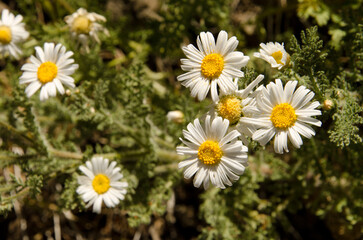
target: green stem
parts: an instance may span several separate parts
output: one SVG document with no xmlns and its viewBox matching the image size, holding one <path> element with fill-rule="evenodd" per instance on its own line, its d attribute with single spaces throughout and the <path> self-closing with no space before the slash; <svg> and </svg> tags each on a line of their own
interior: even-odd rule
<svg viewBox="0 0 363 240">
<path fill-rule="evenodd" d="M 58 150 L 56 149 L 50 148 L 49 150 L 50 154 L 56 157 L 58 157 L 67 159 L 79 159 L 79 160 L 83 159 L 83 154 L 79 153 L 70 152 Z"/>
<path fill-rule="evenodd" d="M 11 190 L 17 185 L 12 184 L 11 185 L 7 185 L 0 188 L 0 192 L 6 192 Z"/>
<path fill-rule="evenodd" d="M 158 148 L 155 152 L 159 160 L 167 162 L 168 162 L 180 161 L 184 159 L 181 156 L 177 155 L 175 151 L 171 151 L 159 149 Z M 52 156 L 67 159 L 73 159 L 80 160 L 84 158 L 84 155 L 81 153 L 77 153 L 65 151 L 50 148 L 49 151 Z M 111 160 L 118 158 L 124 158 L 129 157 L 134 155 L 132 154 L 127 154 L 126 152 L 125 156 L 122 152 L 121 154 L 117 153 L 107 153 L 103 154 L 96 154 L 93 156 L 101 156 L 105 158 L 107 158 Z M 0 154 L 0 161 L 2 156 Z"/>
<path fill-rule="evenodd" d="M 170 149 L 174 149 L 175 151 L 175 147 L 172 143 L 168 142 L 161 138 L 157 137 L 154 138 L 156 139 L 154 139 L 157 144 L 164 147 Z"/>
<path fill-rule="evenodd" d="M 160 165 L 156 167 L 155 166 L 155 170 L 154 168 L 156 174 L 162 174 L 167 172 L 174 171 L 178 169 L 178 163 L 172 163 L 170 164 L 164 165 Z"/>
<path fill-rule="evenodd" d="M 183 160 L 184 158 L 179 155 L 177 155 L 175 151 L 170 151 L 159 149 L 156 150 L 157 157 L 158 155 L 159 160 L 164 160 L 166 162 L 174 162 Z"/>
<path fill-rule="evenodd" d="M 322 177 L 323 181 L 327 180 L 326 179 L 326 175 L 320 162 L 318 158 L 319 158 L 318 151 L 314 138 L 311 139 L 313 148 L 314 155 L 314 159 L 318 168 L 319 171 Z"/>
<path fill-rule="evenodd" d="M 310 78 L 314 88 L 315 92 L 317 93 L 317 97 L 320 102 L 323 102 L 324 101 L 324 97 L 318 86 L 316 79 L 313 75 L 313 70 L 314 69 L 310 68 L 309 75 Z"/>
<path fill-rule="evenodd" d="M 30 109 L 30 113 L 31 113 L 33 117 L 33 121 L 34 127 L 37 132 L 36 131 L 37 136 L 39 139 L 40 146 L 46 155 L 49 156 L 49 149 L 51 148 L 50 145 L 47 140 L 45 135 L 42 133 L 40 125 L 37 119 L 37 115 L 36 114 L 33 106 L 31 106 Z"/>
<path fill-rule="evenodd" d="M 13 135 L 18 136 L 22 138 L 29 143 L 32 143 L 34 140 L 34 136 L 30 134 L 26 134 L 20 131 L 8 124 L 0 121 L 0 127 L 4 128 L 7 131 L 13 134 L 10 135 Z"/>
<path fill-rule="evenodd" d="M 28 193 L 29 192 L 29 188 L 24 189 L 24 188 L 20 190 L 20 192 L 9 197 L 6 197 L 2 198 L 2 202 L 9 202 L 22 196 Z"/>
</svg>

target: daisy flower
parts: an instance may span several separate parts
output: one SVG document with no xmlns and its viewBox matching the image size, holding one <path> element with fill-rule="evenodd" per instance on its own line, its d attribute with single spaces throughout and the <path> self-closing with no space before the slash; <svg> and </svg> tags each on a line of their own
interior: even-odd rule
<svg viewBox="0 0 363 240">
<path fill-rule="evenodd" d="M 253 125 L 241 124 L 240 119 L 244 116 L 251 116 L 257 111 L 256 106 L 256 102 L 255 97 L 259 91 L 258 90 L 254 91 L 252 90 L 263 80 L 264 76 L 260 74 L 257 78 L 244 89 L 238 91 L 238 78 L 234 80 L 235 89 L 224 92 L 222 91 L 219 97 L 219 101 L 214 102 L 209 113 L 212 117 L 219 116 L 225 119 L 229 120 L 230 128 L 228 129 L 236 129 L 242 134 L 240 137 L 245 145 L 248 145 L 248 141 L 244 135 L 251 137 L 253 133 L 256 129 Z"/>
<path fill-rule="evenodd" d="M 23 42 L 29 37 L 29 33 L 25 30 L 25 26 L 23 22 L 22 23 L 23 17 L 20 15 L 14 16 L 14 14 L 10 13 L 8 9 L 4 9 L 1 14 L 0 27 L 0 54 L 4 56 L 4 55 L 9 54 L 15 58 L 19 58 L 22 53 L 18 45 Z"/>
<path fill-rule="evenodd" d="M 217 84 L 222 91 L 227 92 L 228 90 L 235 89 L 235 85 L 233 83 L 233 78 L 239 77 L 243 77 L 244 73 L 240 69 L 245 66 L 249 60 L 249 56 L 244 56 L 243 52 L 234 51 L 238 45 L 238 39 L 234 36 L 229 39 L 227 33 L 224 31 L 220 31 L 216 43 L 213 35 L 209 32 L 203 32 L 198 36 L 197 41 L 198 49 L 191 44 L 182 48 L 183 51 L 187 57 L 187 59 L 181 59 L 181 69 L 188 72 L 177 77 L 178 81 L 184 86 L 191 89 L 191 93 L 192 97 L 198 97 L 199 102 L 205 99 L 210 89 L 211 95 L 213 102 L 218 100 Z"/>
<path fill-rule="evenodd" d="M 263 87 L 256 100 L 259 113 L 252 117 L 243 117 L 241 120 L 242 123 L 255 125 L 258 129 L 253 135 L 252 138 L 257 141 L 263 146 L 275 136 L 274 141 L 274 148 L 275 152 L 281 154 L 285 151 L 288 152 L 287 139 L 288 137 L 295 148 L 299 148 L 303 143 L 300 135 L 309 138 L 315 135 L 315 132 L 309 124 L 320 127 L 322 123 L 311 116 L 321 115 L 321 111 L 315 109 L 320 105 L 318 101 L 310 102 L 314 95 L 315 94 L 301 85 L 295 92 L 297 81 L 288 81 L 284 88 L 280 79 L 276 79 L 275 83 L 272 82 L 267 85 L 267 88 Z"/>
<path fill-rule="evenodd" d="M 270 42 L 266 44 L 262 43 L 260 45 L 261 48 L 259 53 L 254 53 L 254 56 L 262 59 L 270 63 L 272 68 L 278 68 L 279 70 L 283 67 L 289 64 L 290 60 L 290 55 L 285 51 L 283 42 L 282 44 L 275 42 L 276 43 Z"/>
<path fill-rule="evenodd" d="M 36 53 L 36 57 L 32 56 L 30 58 L 31 63 L 27 63 L 22 66 L 21 70 L 24 71 L 20 79 L 20 84 L 25 84 L 29 83 L 25 91 L 26 95 L 30 97 L 41 87 L 40 100 L 46 100 L 50 96 L 56 96 L 57 90 L 58 90 L 60 94 L 64 94 L 65 90 L 62 84 L 72 88 L 75 88 L 74 79 L 68 75 L 70 75 L 74 73 L 77 68 L 78 70 L 78 64 L 74 64 L 74 59 L 70 58 L 73 54 L 72 50 L 66 52 L 66 48 L 61 44 L 54 45 L 54 43 L 44 43 L 44 50 L 39 47 L 35 47 Z"/>
<path fill-rule="evenodd" d="M 178 168 L 185 168 L 184 177 L 189 180 L 195 174 L 193 185 L 198 188 L 203 182 L 204 190 L 209 187 L 210 182 L 215 186 L 224 189 L 226 185 L 231 186 L 233 181 L 239 180 L 239 175 L 242 175 L 247 165 L 247 154 L 248 148 L 240 141 L 236 139 L 241 135 L 236 129 L 226 134 L 229 126 L 229 121 L 220 117 L 216 117 L 212 121 L 210 116 L 205 117 L 205 124 L 203 129 L 198 119 L 194 119 L 194 124 L 189 123 L 187 127 L 188 131 L 183 130 L 183 135 L 186 140 L 180 139 L 187 147 L 177 146 L 177 153 L 181 155 L 190 155 L 189 158 L 179 163 Z"/>
<path fill-rule="evenodd" d="M 106 18 L 103 16 L 96 13 L 90 12 L 83 8 L 79 8 L 76 12 L 64 18 L 65 21 L 68 25 L 70 29 L 72 37 L 77 39 L 83 44 L 88 47 L 87 45 L 89 37 L 96 41 L 98 43 L 100 43 L 100 40 L 98 36 L 98 32 L 102 31 L 108 35 L 108 31 L 101 25 L 97 22 L 106 22 Z"/>
<path fill-rule="evenodd" d="M 79 186 L 76 191 L 82 197 L 83 201 L 88 202 L 86 206 L 87 208 L 93 205 L 93 212 L 101 213 L 102 203 L 104 200 L 105 205 L 110 208 L 118 205 L 120 201 L 124 199 L 124 196 L 127 192 L 128 183 L 119 181 L 123 176 L 120 172 L 120 167 L 115 167 L 117 163 L 113 160 L 109 165 L 109 160 L 102 157 L 93 157 L 91 160 L 86 162 L 86 166 L 83 165 L 78 168 L 86 175 L 84 176 L 79 176 L 78 179 Z"/>
</svg>

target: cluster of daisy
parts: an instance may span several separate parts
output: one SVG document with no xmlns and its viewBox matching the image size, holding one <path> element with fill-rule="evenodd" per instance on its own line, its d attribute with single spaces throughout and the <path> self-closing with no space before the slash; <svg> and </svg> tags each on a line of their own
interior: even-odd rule
<svg viewBox="0 0 363 240">
<path fill-rule="evenodd" d="M 300 135 L 310 139 L 316 133 L 310 125 L 321 126 L 321 122 L 311 116 L 321 115 L 321 111 L 315 109 L 320 105 L 318 101 L 311 102 L 314 96 L 313 92 L 303 86 L 297 88 L 297 81 L 289 81 L 283 86 L 281 80 L 277 79 L 266 86 L 258 86 L 265 76 L 260 75 L 244 89 L 238 89 L 238 78 L 245 75 L 240 69 L 248 64 L 249 58 L 241 52 L 235 51 L 238 45 L 238 40 L 234 36 L 228 39 L 228 34 L 221 30 L 216 41 L 210 32 L 201 32 L 197 39 L 198 49 L 191 44 L 182 48 L 187 58 L 181 60 L 181 69 L 187 72 L 177 77 L 181 84 L 191 90 L 191 97 L 197 97 L 201 102 L 210 93 L 213 104 L 204 118 L 204 125 L 197 119 L 187 125 L 187 130 L 183 130 L 184 139 L 180 138 L 181 142 L 187 146 L 177 146 L 177 154 L 190 156 L 179 163 L 179 168 L 184 168 L 184 177 L 188 179 L 194 177 L 193 181 L 195 188 L 203 185 L 206 190 L 210 184 L 223 189 L 226 185 L 231 186 L 243 173 L 247 164 L 248 136 L 264 146 L 274 137 L 274 152 L 281 154 L 288 151 L 287 137 L 291 142 L 298 149 L 303 143 Z M 282 69 L 290 64 L 290 56 L 285 50 L 283 44 L 270 42 L 266 44 L 260 44 L 260 52 L 253 55 L 269 62 L 273 68 Z"/>
<path fill-rule="evenodd" d="M 40 88 L 40 100 L 45 100 L 57 94 L 57 90 L 62 95 L 65 91 L 63 85 L 71 88 L 75 88 L 74 80 L 71 76 L 78 68 L 78 64 L 74 64 L 74 59 L 72 59 L 73 51 L 66 51 L 66 49 L 62 44 L 44 43 L 44 47 L 35 46 L 36 56 L 31 56 L 28 63 L 22 66 L 23 75 L 20 78 L 20 84 L 29 84 L 25 91 L 27 96 L 30 97 Z M 0 53 L 2 57 L 9 55 L 17 59 L 19 58 L 22 52 L 19 46 L 29 37 L 29 33 L 25 29 L 25 24 L 22 22 L 23 18 L 20 14 L 16 16 L 8 11 L 8 9 L 4 9 L 1 14 L 0 27 Z M 97 22 L 104 22 L 107 20 L 102 16 L 95 13 L 88 13 L 85 9 L 81 8 L 71 15 L 64 18 L 70 29 L 71 37 L 77 39 L 87 50 L 89 38 L 99 43 L 98 32 L 102 31 L 107 34 L 107 30 Z"/>
<path fill-rule="evenodd" d="M 73 52 L 68 50 L 61 44 L 49 43 L 45 42 L 43 48 L 35 46 L 35 56 L 30 56 L 28 63 L 24 64 L 21 68 L 23 72 L 19 80 L 19 84 L 28 84 L 25 90 L 27 97 L 31 97 L 36 92 L 40 89 L 40 101 L 45 100 L 56 95 L 57 91 L 61 94 L 65 93 L 64 85 L 71 88 L 75 87 L 74 79 L 71 76 L 79 67 L 72 58 Z M 93 206 L 93 211 L 97 213 L 101 212 L 102 205 L 103 201 L 107 207 L 115 207 L 124 197 L 127 192 L 128 183 L 120 181 L 123 177 L 115 161 L 109 162 L 109 160 L 101 157 L 93 157 L 91 161 L 87 161 L 85 166 L 81 165 L 78 169 L 86 175 L 78 177 L 79 186 L 76 191 L 87 204 L 86 207 Z M 29 33 L 25 29 L 25 24 L 22 22 L 23 18 L 20 14 L 16 16 L 6 9 L 2 11 L 0 23 L 0 52 L 3 58 L 9 55 L 18 59 L 22 52 L 19 46 L 22 43 L 29 37 Z M 83 8 L 69 16 L 65 16 L 65 20 L 69 27 L 71 32 L 71 37 L 77 39 L 83 46 L 88 44 L 89 37 L 99 43 L 98 32 L 102 31 L 107 34 L 107 30 L 98 23 L 107 21 L 104 17 L 95 13 L 89 13 Z"/>
</svg>

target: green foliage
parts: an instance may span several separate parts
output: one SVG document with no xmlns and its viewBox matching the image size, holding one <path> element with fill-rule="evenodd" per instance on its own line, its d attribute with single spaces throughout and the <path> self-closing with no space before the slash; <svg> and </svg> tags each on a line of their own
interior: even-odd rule
<svg viewBox="0 0 363 240">
<path fill-rule="evenodd" d="M 363 117 L 359 115 L 363 110 L 363 108 L 358 105 L 355 100 L 351 96 L 347 96 L 344 103 L 332 117 L 335 122 L 335 124 L 332 130 L 329 130 L 330 136 L 329 136 L 331 141 L 336 143 L 338 147 L 343 147 L 348 146 L 351 142 L 356 143 L 361 143 L 362 139 L 359 133 L 359 127 L 356 125 L 363 124 Z"/>
<path fill-rule="evenodd" d="M 26 181 L 26 186 L 30 187 L 29 188 L 29 192 L 32 197 L 34 197 L 41 193 L 41 190 L 43 186 L 43 176 L 41 175 L 32 175 L 28 177 Z"/>
<path fill-rule="evenodd" d="M 361 0 L 343 1 L 300 0 L 293 4 L 288 1 L 282 6 L 283 1 L 264 2 L 220 0 L 192 1 L 183 0 L 151 1 L 150 5 L 138 1 L 106 1 L 41 1 L 12 1 L 12 11 L 22 14 L 31 37 L 22 45 L 24 55 L 20 60 L 0 59 L 0 71 L 0 214 L 5 217 L 12 211 L 15 200 L 20 203 L 26 215 L 35 204 L 46 212 L 55 204 L 67 232 L 68 224 L 62 214 L 71 212 L 82 224 L 85 219 L 90 222 L 97 218 L 101 223 L 122 217 L 122 233 L 131 232 L 124 239 L 132 238 L 134 233 L 155 225 L 157 219 L 164 219 L 164 235 L 187 217 L 182 211 L 176 222 L 169 222 L 166 216 L 172 197 L 176 196 L 174 211 L 181 210 L 182 194 L 192 197 L 190 210 L 198 217 L 194 223 L 195 238 L 208 239 L 303 239 L 307 231 L 299 221 L 313 220 L 322 224 L 335 239 L 362 239 L 363 216 L 361 179 L 363 174 L 361 166 L 362 146 L 363 45 L 362 4 Z M 224 190 L 214 189 L 192 193 L 182 183 L 182 171 L 177 169 L 178 162 L 183 159 L 175 153 L 175 146 L 180 144 L 179 138 L 189 122 L 205 114 L 211 101 L 200 102 L 190 97 L 190 91 L 181 86 L 175 77 L 182 73 L 179 59 L 185 57 L 179 47 L 191 43 L 195 45 L 196 36 L 202 31 L 217 33 L 222 29 L 237 37 L 240 43 L 237 49 L 250 57 L 250 63 L 241 70 L 246 75 L 238 80 L 239 88 L 244 88 L 260 74 L 265 74 L 264 85 L 278 78 L 285 82 L 293 80 L 313 91 L 321 106 L 322 115 L 316 117 L 322 121 L 322 128 L 315 128 L 316 136 L 311 139 L 303 138 L 304 143 L 299 150 L 289 146 L 290 154 L 275 155 L 270 143 L 264 147 L 249 139 L 249 167 L 236 183 Z M 38 93 L 28 99 L 24 93 L 25 87 L 19 85 L 20 68 L 34 52 L 34 46 L 42 46 L 44 42 L 62 43 L 74 53 L 74 58 L 79 67 L 74 76 L 76 87 L 63 94 L 40 103 Z M 102 209 L 102 215 L 95 217 L 77 193 L 79 167 L 96 154 L 116 162 L 129 185 L 125 199 L 114 209 Z M 101 44 L 91 43 L 89 53 L 72 39 L 63 18 L 82 6 L 107 17 L 109 35 L 100 34 Z M 284 41 L 291 56 L 291 65 L 279 70 L 273 69 L 266 63 L 253 57 L 259 43 L 268 41 Z M 184 120 L 178 123 L 167 120 L 166 114 L 179 109 L 184 115 Z M 245 31 L 246 23 L 253 28 L 250 34 Z M 53 221 L 52 217 L 42 214 L 42 218 Z M 187 234 L 181 226 L 177 234 Z M 333 106 L 327 106 L 325 100 L 331 101 Z"/>
<path fill-rule="evenodd" d="M 310 77 L 309 81 L 304 82 L 308 87 L 313 89 L 317 92 L 319 100 L 323 100 L 324 90 L 327 86 L 329 84 L 328 80 L 323 71 L 319 71 L 324 63 L 327 56 L 327 53 L 322 52 L 323 45 L 323 41 L 319 39 L 318 33 L 318 29 L 316 26 L 301 32 L 301 46 L 294 35 L 290 40 L 290 48 L 293 53 L 291 59 L 294 64 L 294 71 L 300 75 L 306 75 Z M 323 91 L 321 94 L 320 89 L 322 89 Z"/>
</svg>

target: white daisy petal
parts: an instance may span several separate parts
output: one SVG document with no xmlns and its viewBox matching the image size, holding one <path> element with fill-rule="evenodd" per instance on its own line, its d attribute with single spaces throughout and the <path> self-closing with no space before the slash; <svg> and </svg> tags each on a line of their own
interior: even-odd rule
<svg viewBox="0 0 363 240">
<path fill-rule="evenodd" d="M 94 177 L 93 171 L 90 169 L 84 166 L 80 166 L 79 169 L 91 179 L 95 178 Z"/>
<path fill-rule="evenodd" d="M 217 172 L 221 179 L 222 183 L 223 183 L 229 186 L 232 186 L 232 183 L 228 177 L 225 171 L 224 171 L 222 166 L 220 164 L 217 168 Z"/>
<path fill-rule="evenodd" d="M 102 195 L 98 197 L 93 205 L 93 212 L 100 214 L 101 213 L 102 203 L 103 198 Z"/>
<path fill-rule="evenodd" d="M 230 132 L 221 139 L 219 143 L 222 148 L 226 143 L 227 143 L 237 138 L 241 135 L 237 130 L 234 130 Z"/>
<path fill-rule="evenodd" d="M 254 53 L 254 56 L 262 59 L 266 61 L 271 64 L 271 67 L 280 69 L 285 66 L 289 64 L 290 60 L 290 56 L 289 55 L 284 48 L 283 43 L 281 44 L 276 42 L 274 43 L 270 42 L 266 44 L 262 43 L 260 44 L 261 50 L 260 48 L 259 53 Z"/>
<path fill-rule="evenodd" d="M 204 180 L 203 185 L 203 187 L 206 191 L 209 187 L 210 183 L 210 178 L 209 174 L 207 174 Z"/>
<path fill-rule="evenodd" d="M 180 138 L 179 138 L 182 142 L 184 144 L 188 146 L 186 147 L 189 147 L 191 149 L 198 149 L 198 145 L 192 142 L 185 141 L 184 139 Z"/>
<path fill-rule="evenodd" d="M 27 88 L 26 93 L 29 98 L 32 95 L 41 87 L 40 94 L 39 96 L 41 101 L 48 99 L 49 97 L 53 97 L 57 95 L 57 89 L 61 95 L 65 92 L 63 84 L 69 87 L 74 87 L 74 79 L 68 75 L 72 74 L 78 68 L 78 64 L 72 64 L 75 60 L 67 58 L 74 53 L 69 52 L 65 52 L 65 47 L 60 44 L 55 45 L 54 43 L 44 43 L 43 49 L 38 46 L 35 48 L 37 57 L 31 56 L 30 59 L 31 63 L 24 64 L 21 70 L 24 71 L 19 80 L 19 84 L 24 84 L 31 83 Z"/>
<path fill-rule="evenodd" d="M 96 13 L 89 12 L 85 9 L 81 8 L 72 14 L 65 17 L 64 19 L 68 26 L 72 37 L 77 39 L 82 45 L 82 47 L 89 51 L 88 40 L 91 39 L 99 44 L 100 41 L 98 34 L 99 32 L 103 32 L 105 35 L 109 35 L 108 30 L 102 26 L 99 22 L 105 22 L 106 18 Z"/>
<path fill-rule="evenodd" d="M 198 151 L 193 149 L 191 149 L 187 147 L 178 146 L 177 149 L 176 148 L 178 154 L 183 155 L 196 155 Z"/>
<path fill-rule="evenodd" d="M 223 155 L 222 160 L 225 166 L 229 167 L 229 169 L 233 172 L 238 175 L 242 175 L 244 172 L 245 168 L 242 164 L 237 162 L 230 158 L 226 156 L 224 156 Z"/>
<path fill-rule="evenodd" d="M 187 47 L 183 47 L 182 49 L 185 54 L 190 60 L 201 64 L 204 57 L 202 53 L 196 48 L 191 44 L 190 43 Z"/>
<path fill-rule="evenodd" d="M 230 53 L 234 51 L 238 45 L 239 42 L 235 36 L 234 36 L 230 38 L 227 42 L 221 53 L 221 55 L 225 56 Z"/>
<path fill-rule="evenodd" d="M 214 79 L 212 82 L 211 80 L 211 97 L 213 101 L 218 101 L 219 99 L 217 89 L 217 83 Z"/>
<path fill-rule="evenodd" d="M 242 145 L 243 147 L 242 142 L 238 141 L 228 144 L 225 144 L 222 148 L 223 153 L 224 152 L 233 153 L 237 153 L 241 152 L 242 147 Z"/>
<path fill-rule="evenodd" d="M 253 88 L 254 88 L 264 79 L 264 75 L 260 74 L 255 80 L 248 85 L 245 89 L 241 90 L 241 97 L 245 99 L 246 98 L 247 98 L 249 94 L 251 94 Z"/>
<path fill-rule="evenodd" d="M 298 122 L 299 121 L 313 125 L 320 127 L 322 125 L 321 121 L 317 120 L 317 119 L 306 116 L 307 117 L 299 116 L 298 118 Z"/>
<path fill-rule="evenodd" d="M 44 87 L 42 87 L 40 93 L 40 100 L 43 101 L 47 99 L 48 99 L 49 96 L 48 93 L 47 89 Z"/>
<path fill-rule="evenodd" d="M 40 62 L 44 63 L 45 62 L 49 60 L 47 59 L 46 61 L 44 52 L 42 48 L 38 46 L 35 47 L 36 52 L 36 56 L 40 61 Z M 44 47 L 44 49 L 46 45 L 47 46 L 45 42 Z"/>
<path fill-rule="evenodd" d="M 294 146 L 294 147 L 299 148 L 300 148 L 300 147 L 303 143 L 303 142 L 300 136 L 296 130 L 293 127 L 288 129 L 288 136 L 291 142 Z"/>
<path fill-rule="evenodd" d="M 301 122 L 296 122 L 294 126 L 294 128 L 298 133 L 307 138 L 310 138 L 315 135 L 315 130 L 314 132 L 313 128 L 308 125 Z"/>
<path fill-rule="evenodd" d="M 199 119 L 195 119 L 194 122 L 194 124 L 190 123 L 187 126 L 188 131 L 193 135 L 193 137 L 201 142 L 204 142 L 205 140 L 205 134 L 202 129 L 199 122 Z"/>
<path fill-rule="evenodd" d="M 61 94 L 63 95 L 65 91 L 63 86 L 60 81 L 59 81 L 56 77 L 53 81 L 60 94 Z"/>
<path fill-rule="evenodd" d="M 321 115 L 321 111 L 320 110 L 306 109 L 302 109 L 295 111 L 297 116 L 316 116 Z"/>
<path fill-rule="evenodd" d="M 221 141 L 221 140 L 226 133 L 228 129 L 229 125 L 229 121 L 225 119 L 221 120 L 223 119 L 220 117 L 218 117 L 214 119 L 211 126 L 213 130 L 215 133 L 216 140 Z"/>
<path fill-rule="evenodd" d="M 221 54 L 226 44 L 228 39 L 228 35 L 227 32 L 222 30 L 218 35 L 216 46 L 216 48 L 217 52 Z"/>
<path fill-rule="evenodd" d="M 119 167 L 116 167 L 117 162 L 111 162 L 109 165 L 109 160 L 102 157 L 96 157 L 96 156 L 91 159 L 91 161 L 87 161 L 85 166 L 83 165 L 78 168 L 86 175 L 84 176 L 78 176 L 78 184 L 81 185 L 77 188 L 77 192 L 87 204 L 86 206 L 87 208 L 93 205 L 93 212 L 101 213 L 102 205 L 103 201 L 107 207 L 114 207 L 118 205 L 119 201 L 124 199 L 124 196 L 127 192 L 126 188 L 128 187 L 128 183 L 119 181 L 122 177 Z"/>
<path fill-rule="evenodd" d="M 286 149 L 287 149 L 287 135 L 285 131 L 278 131 L 275 136 L 274 145 L 274 149 L 276 153 L 283 154 L 283 150 Z"/>
<path fill-rule="evenodd" d="M 287 137 L 295 147 L 299 148 L 303 143 L 300 135 L 309 138 L 315 135 L 315 132 L 308 124 L 321 127 L 322 122 L 310 116 L 321 115 L 321 110 L 314 109 L 320 106 L 319 102 L 310 102 L 315 94 L 305 87 L 301 86 L 294 91 L 298 81 L 288 81 L 284 88 L 280 79 L 276 79 L 275 83 L 272 82 L 265 87 L 259 87 L 259 93 L 256 97 L 256 104 L 254 109 L 249 112 L 250 116 L 241 118 L 240 123 L 255 127 L 252 137 L 254 141 L 258 141 L 261 145 L 266 145 L 274 136 L 274 149 L 276 153 L 288 152 Z M 263 44 L 261 47 L 265 48 Z M 267 49 L 271 47 L 267 46 Z"/>
<path fill-rule="evenodd" d="M 209 91 L 211 91 L 211 96 L 213 101 L 218 101 L 218 96 L 217 85 L 225 92 L 232 89 L 236 89 L 231 78 L 236 77 L 241 77 L 245 75 L 240 69 L 247 64 L 249 57 L 240 52 L 234 52 L 234 51 L 238 44 L 237 38 L 233 37 L 228 40 L 228 35 L 224 30 L 219 33 L 216 43 L 213 35 L 209 32 L 201 32 L 197 38 L 197 43 L 198 49 L 190 44 L 182 49 L 188 59 L 181 59 L 181 69 L 187 72 L 178 76 L 177 79 L 184 86 L 190 89 L 192 97 L 198 97 L 199 102 L 203 100 L 207 97 Z"/>
<path fill-rule="evenodd" d="M 228 177 L 231 181 L 237 181 L 239 178 L 239 176 L 232 172 L 230 168 L 226 166 L 224 162 L 221 162 L 220 165 L 223 169 Z"/>
<path fill-rule="evenodd" d="M 200 168 L 196 174 L 196 176 L 194 178 L 193 183 L 195 187 L 199 188 L 202 183 L 207 175 L 207 169 L 203 167 L 201 168 Z"/>
<path fill-rule="evenodd" d="M 291 103 L 292 96 L 297 84 L 297 81 L 289 81 L 285 86 L 284 93 L 284 97 L 283 101 L 289 103 Z"/>
<path fill-rule="evenodd" d="M 203 188 L 207 189 L 210 183 L 215 186 L 221 188 L 225 188 L 225 185 L 230 186 L 232 182 L 239 178 L 236 174 L 243 174 L 247 159 L 247 148 L 242 142 L 238 140 L 240 133 L 235 130 L 227 134 L 227 132 L 229 125 L 229 121 L 220 117 L 216 117 L 212 119 L 210 115 L 205 116 L 205 123 L 203 128 L 198 119 L 188 125 L 188 131 L 184 131 L 184 137 L 198 135 L 197 138 L 204 140 L 194 145 L 192 150 L 188 143 L 186 147 L 177 146 L 177 154 L 190 155 L 192 156 L 180 162 L 178 166 L 180 168 L 184 168 L 184 178 L 188 179 L 194 177 L 193 183 L 195 187 L 199 187 L 203 184 Z"/>
<path fill-rule="evenodd" d="M 257 141 L 263 146 L 267 144 L 272 138 L 275 134 L 275 132 L 273 128 L 270 128 L 268 129 L 263 128 L 258 130 L 253 134 L 253 140 Z"/>
<path fill-rule="evenodd" d="M 27 96 L 27 97 L 31 97 L 41 86 L 41 84 L 40 83 L 36 81 L 37 82 L 33 82 L 29 84 L 25 90 L 25 92 Z"/>
<path fill-rule="evenodd" d="M 194 136 L 189 132 L 185 130 L 183 130 L 183 132 L 184 138 L 185 138 L 194 144 L 198 145 L 202 143 L 202 141 L 199 137 L 198 139 L 197 136 Z"/>
<path fill-rule="evenodd" d="M 223 71 L 227 74 L 233 78 L 238 77 L 243 77 L 244 75 L 242 71 L 232 67 L 228 67 L 226 66 Z"/>
<path fill-rule="evenodd" d="M 1 18 L 0 23 L 2 30 L 2 41 L 0 44 L 0 53 L 4 56 L 8 55 L 16 59 L 18 59 L 22 53 L 22 50 L 19 48 L 28 37 L 29 33 L 24 28 L 25 24 L 22 22 L 23 18 L 20 14 L 16 16 L 12 13 L 10 13 L 8 9 L 4 9 L 1 14 Z"/>
<path fill-rule="evenodd" d="M 50 96 L 54 97 L 55 95 L 56 97 L 56 93 L 57 93 L 55 84 L 52 82 L 47 83 L 44 87 L 46 88 L 49 95 Z"/>
<path fill-rule="evenodd" d="M 187 167 L 198 161 L 198 159 L 194 157 L 187 159 L 179 163 L 178 166 L 179 170 L 181 168 Z"/>
<path fill-rule="evenodd" d="M 210 85 L 209 80 L 204 80 L 200 81 L 201 83 L 201 88 L 198 93 L 198 100 L 201 101 L 206 98 L 207 95 L 209 91 L 210 87 Z"/>
<path fill-rule="evenodd" d="M 199 162 L 196 162 L 194 163 L 185 169 L 184 173 L 184 177 L 185 179 L 189 179 L 199 170 L 198 163 Z"/>
</svg>

